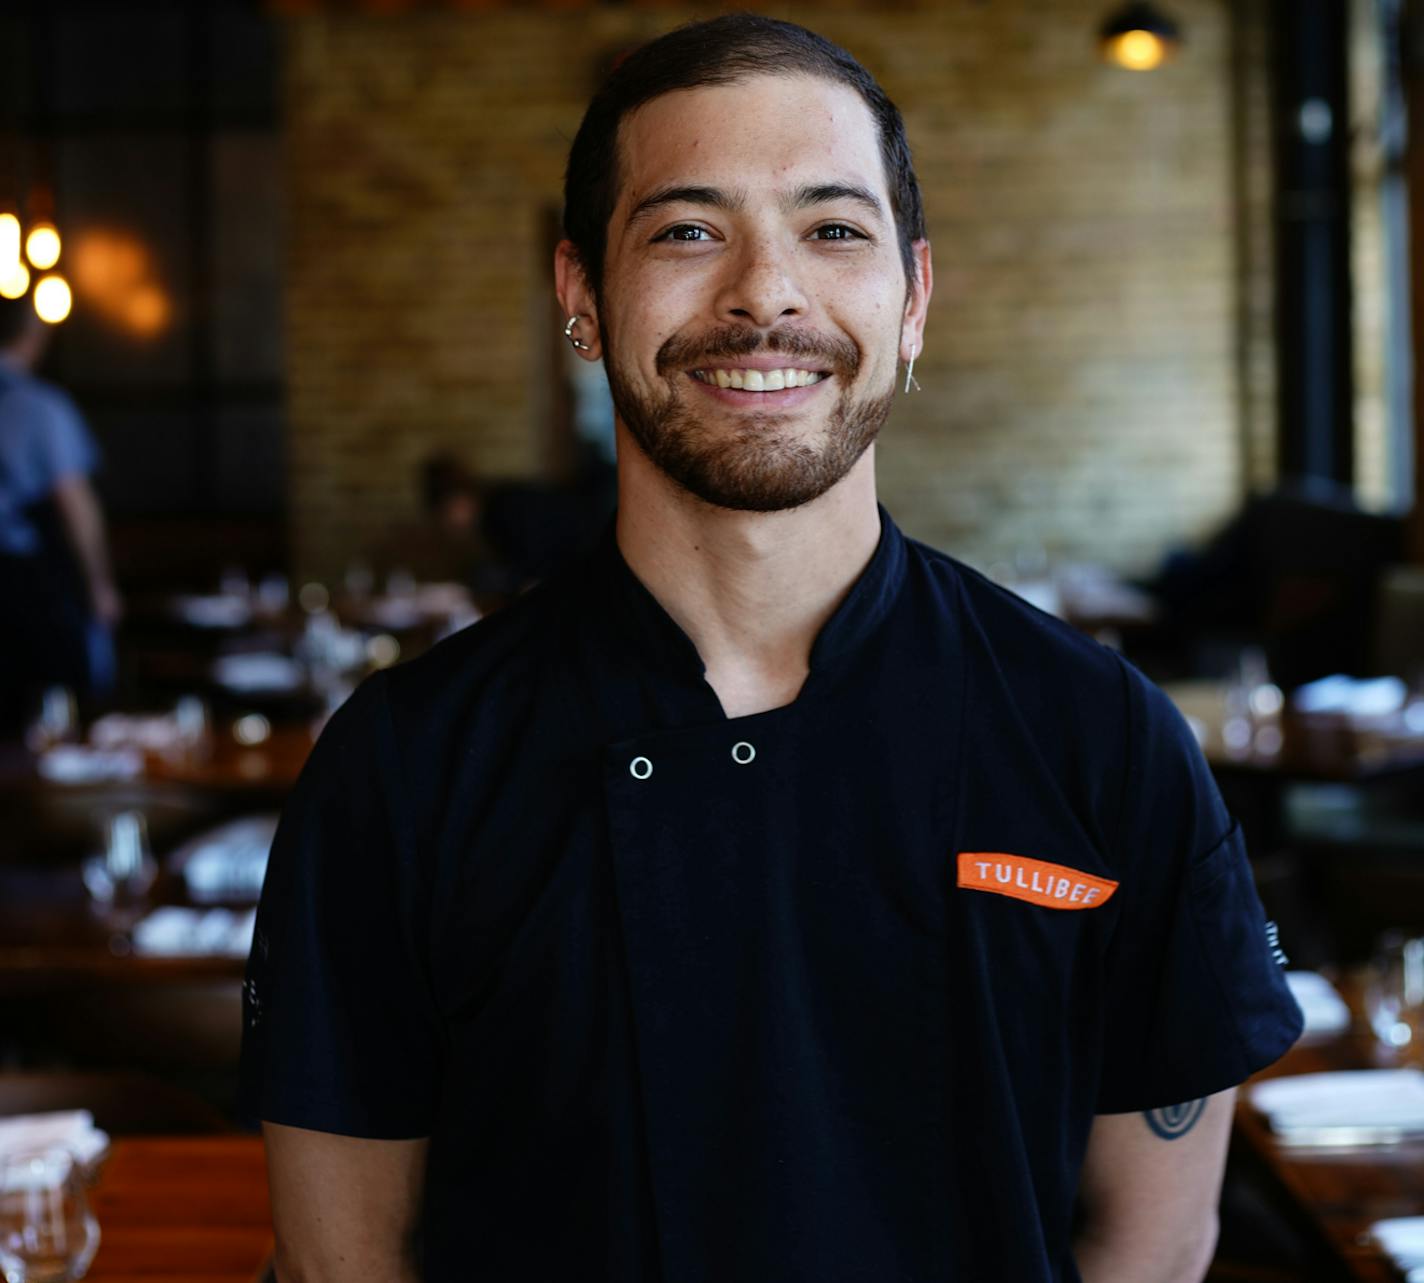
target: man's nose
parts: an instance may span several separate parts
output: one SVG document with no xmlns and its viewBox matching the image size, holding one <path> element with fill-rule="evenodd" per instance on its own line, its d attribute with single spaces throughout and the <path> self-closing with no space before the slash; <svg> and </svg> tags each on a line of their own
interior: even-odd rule
<svg viewBox="0 0 1424 1283">
<path fill-rule="evenodd" d="M 783 318 L 805 315 L 807 300 L 795 269 L 792 252 L 770 240 L 747 241 L 728 265 L 728 274 L 716 300 L 719 319 L 768 328 Z"/>
</svg>

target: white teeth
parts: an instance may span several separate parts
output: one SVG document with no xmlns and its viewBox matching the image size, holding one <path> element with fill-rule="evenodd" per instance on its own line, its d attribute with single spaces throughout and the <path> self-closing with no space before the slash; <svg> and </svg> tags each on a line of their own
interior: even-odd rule
<svg viewBox="0 0 1424 1283">
<path fill-rule="evenodd" d="M 766 371 L 751 369 L 732 369 L 718 368 L 714 370 L 694 370 L 691 374 L 702 382 L 720 387 L 759 392 L 773 392 L 813 385 L 826 376 L 820 373 L 794 368 Z"/>
</svg>

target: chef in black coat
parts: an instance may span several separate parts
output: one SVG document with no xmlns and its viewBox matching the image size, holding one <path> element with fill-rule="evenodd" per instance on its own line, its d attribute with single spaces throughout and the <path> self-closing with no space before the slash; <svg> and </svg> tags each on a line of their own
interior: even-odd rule
<svg viewBox="0 0 1424 1283">
<path fill-rule="evenodd" d="M 295 1276 L 507 1283 L 990 1283 L 1197 1280 L 1209 1259 L 1234 1086 L 1290 1047 L 1301 1020 L 1282 980 L 1239 836 L 1179 715 L 1132 667 L 940 553 L 905 538 L 875 498 L 874 441 L 922 344 L 932 265 L 899 113 L 851 56 L 797 26 L 739 14 L 675 31 L 629 57 L 591 104 L 571 153 L 556 283 L 574 348 L 606 366 L 617 412 L 620 508 L 591 557 L 418 659 L 370 679 L 331 721 L 284 816 L 264 889 L 245 993 L 244 1099 L 267 1132 L 279 1266 Z"/>
</svg>

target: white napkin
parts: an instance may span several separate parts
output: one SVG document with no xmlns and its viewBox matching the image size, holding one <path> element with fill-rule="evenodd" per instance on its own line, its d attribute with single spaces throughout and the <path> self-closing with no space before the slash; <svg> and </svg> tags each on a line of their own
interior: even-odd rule
<svg viewBox="0 0 1424 1283">
<path fill-rule="evenodd" d="M 137 778 L 143 772 L 143 755 L 136 748 L 99 749 L 78 745 L 62 744 L 48 749 L 38 759 L 36 767 L 42 778 L 59 783 L 86 783 Z"/>
<path fill-rule="evenodd" d="M 1414 1134 L 1424 1134 L 1424 1071 L 1414 1068 L 1315 1073 L 1270 1079 L 1250 1087 L 1250 1100 L 1266 1117 L 1283 1142 L 1301 1144 L 1344 1144 L 1389 1143 Z"/>
<path fill-rule="evenodd" d="M 279 821 L 276 813 L 241 817 L 198 835 L 170 855 L 168 862 L 171 869 L 184 877 L 190 899 L 201 904 L 228 902 L 256 902 L 261 889 L 271 845 Z"/>
<path fill-rule="evenodd" d="M 393 597 L 378 597 L 368 602 L 362 613 L 363 620 L 373 625 L 395 631 L 416 627 L 425 621 L 426 613 L 419 602 L 413 598 Z"/>
<path fill-rule="evenodd" d="M 244 957 L 249 953 L 255 928 L 256 910 L 238 913 L 223 909 L 196 910 L 179 906 L 165 906 L 155 910 L 134 925 L 133 944 L 136 954 L 152 956 L 221 956 Z"/>
<path fill-rule="evenodd" d="M 304 678 L 302 667 L 296 660 L 282 654 L 255 652 L 222 656 L 215 661 L 212 668 L 213 678 L 218 684 L 236 691 L 288 691 L 300 687 Z"/>
<path fill-rule="evenodd" d="M 1342 1033 L 1350 1027 L 1351 1015 L 1348 1006 L 1330 981 L 1318 973 L 1306 971 L 1286 971 L 1285 979 L 1305 1018 L 1305 1035 L 1325 1035 Z"/>
<path fill-rule="evenodd" d="M 194 627 L 219 629 L 242 628 L 252 619 L 252 609 L 246 597 L 233 594 L 213 595 L 186 595 L 175 598 L 172 604 L 173 613 Z"/>
<path fill-rule="evenodd" d="M 1415 1216 L 1389 1219 L 1377 1222 L 1370 1227 L 1370 1233 L 1385 1252 L 1401 1270 L 1407 1272 L 1408 1283 L 1417 1283 L 1424 1278 L 1424 1217 Z"/>
<path fill-rule="evenodd" d="M 431 615 L 449 615 L 473 609 L 471 594 L 464 585 L 453 582 L 433 582 L 416 586 L 415 596 L 421 610 Z"/>
<path fill-rule="evenodd" d="M 95 1127 L 92 1114 L 86 1110 L 71 1110 L 0 1118 L 0 1162 L 15 1155 L 37 1153 L 55 1149 L 68 1151 L 83 1166 L 90 1166 L 109 1146 L 109 1136 Z M 22 1187 L 26 1182 L 25 1172 L 20 1171 L 11 1173 L 12 1187 Z"/>
<path fill-rule="evenodd" d="M 137 715 L 133 714 L 111 713 L 99 718 L 91 725 L 88 738 L 93 747 L 104 749 L 133 747 L 158 751 L 174 746 L 182 740 L 184 734 L 172 714 Z"/>
<path fill-rule="evenodd" d="M 1297 710 L 1304 713 L 1333 713 L 1355 718 L 1389 717 L 1404 708 L 1408 698 L 1408 688 L 1405 682 L 1395 676 L 1363 680 L 1337 674 L 1320 679 L 1297 688 L 1292 695 L 1292 703 Z"/>
</svg>

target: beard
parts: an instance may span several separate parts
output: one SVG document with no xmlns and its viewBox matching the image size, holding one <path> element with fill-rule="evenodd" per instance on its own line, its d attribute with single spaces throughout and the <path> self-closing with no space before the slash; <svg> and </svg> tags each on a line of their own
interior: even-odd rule
<svg viewBox="0 0 1424 1283">
<path fill-rule="evenodd" d="M 607 357 L 612 343 L 605 344 L 605 368 L 615 409 L 640 448 L 655 466 L 686 492 L 713 506 L 740 511 L 771 512 L 797 508 L 819 497 L 843 479 L 877 437 L 895 398 L 893 380 L 885 392 L 855 399 L 849 390 L 860 367 L 860 352 L 851 342 L 803 331 L 773 332 L 765 336 L 739 327 L 722 327 L 692 340 L 673 336 L 662 345 L 656 356 L 656 371 L 670 382 L 666 397 L 642 396 L 635 392 Z M 793 414 L 769 410 L 730 415 L 736 426 L 712 426 L 686 403 L 681 381 L 704 360 L 727 359 L 755 353 L 775 353 L 802 359 L 788 364 L 830 371 L 840 384 L 839 395 L 829 414 L 819 444 L 801 440 L 796 433 Z"/>
</svg>

